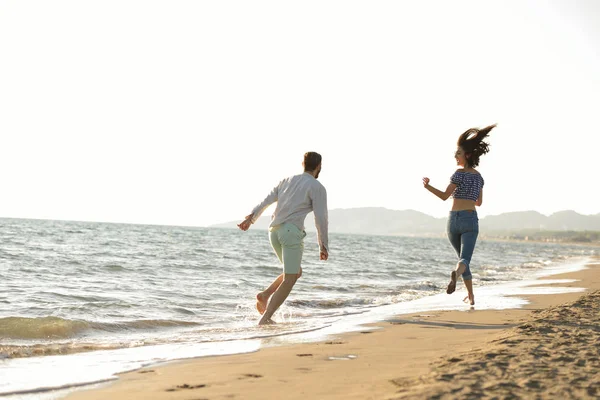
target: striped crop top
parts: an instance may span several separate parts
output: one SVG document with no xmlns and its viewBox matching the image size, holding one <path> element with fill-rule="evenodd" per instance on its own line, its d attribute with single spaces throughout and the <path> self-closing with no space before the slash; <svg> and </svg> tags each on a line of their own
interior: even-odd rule
<svg viewBox="0 0 600 400">
<path fill-rule="evenodd" d="M 484 185 L 484 181 L 481 175 L 477 173 L 472 173 L 461 171 L 456 171 L 451 177 L 451 182 L 457 186 L 452 195 L 453 198 L 458 199 L 466 199 L 476 201 Z"/>
</svg>

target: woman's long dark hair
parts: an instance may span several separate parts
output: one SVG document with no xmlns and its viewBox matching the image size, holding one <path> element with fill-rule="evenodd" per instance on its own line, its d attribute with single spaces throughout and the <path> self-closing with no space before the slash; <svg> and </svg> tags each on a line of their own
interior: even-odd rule
<svg viewBox="0 0 600 400">
<path fill-rule="evenodd" d="M 492 129 L 496 127 L 496 123 L 481 129 L 475 128 L 469 129 L 462 134 L 460 136 L 457 143 L 463 150 L 469 167 L 478 167 L 480 156 L 489 152 L 489 143 L 485 142 L 484 140 L 489 134 Z"/>
</svg>

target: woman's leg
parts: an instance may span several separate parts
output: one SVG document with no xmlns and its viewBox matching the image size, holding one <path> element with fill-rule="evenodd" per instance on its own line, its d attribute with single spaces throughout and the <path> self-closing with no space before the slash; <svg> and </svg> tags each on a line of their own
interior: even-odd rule
<svg viewBox="0 0 600 400">
<path fill-rule="evenodd" d="M 448 221 L 447 230 L 447 234 L 448 238 L 458 257 L 460 257 L 461 249 L 461 237 L 460 233 L 457 233 L 456 224 L 456 219 L 451 216 Z M 447 293 L 451 294 L 455 291 L 457 279 L 459 275 L 457 271 L 458 265 L 456 269 L 451 272 L 451 279 L 447 287 Z"/>
<path fill-rule="evenodd" d="M 475 247 L 478 235 L 478 229 L 471 230 L 473 231 L 466 232 L 461 235 L 461 247 L 459 264 L 464 266 L 464 270 L 461 271 L 462 278 L 468 293 L 468 299 L 471 305 L 475 304 L 472 280 L 472 275 L 470 269 L 470 263 Z"/>
<path fill-rule="evenodd" d="M 466 289 L 467 287 L 468 295 L 462 300 L 465 302 L 469 301 L 470 305 L 474 305 L 475 303 L 473 288 L 472 279 L 463 279 Z"/>
</svg>

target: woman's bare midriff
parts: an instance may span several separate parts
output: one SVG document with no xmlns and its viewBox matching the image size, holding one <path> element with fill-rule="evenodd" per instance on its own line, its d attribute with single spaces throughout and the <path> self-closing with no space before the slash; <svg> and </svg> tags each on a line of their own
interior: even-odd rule
<svg viewBox="0 0 600 400">
<path fill-rule="evenodd" d="M 474 211 L 476 210 L 475 201 L 464 199 L 453 199 L 452 211 L 457 211 L 470 210 Z"/>
</svg>

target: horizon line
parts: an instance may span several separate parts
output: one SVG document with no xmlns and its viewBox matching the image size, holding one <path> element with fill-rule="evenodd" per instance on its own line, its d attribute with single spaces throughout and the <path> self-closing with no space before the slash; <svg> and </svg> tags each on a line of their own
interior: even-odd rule
<svg viewBox="0 0 600 400">
<path fill-rule="evenodd" d="M 130 225 L 164 226 L 173 227 L 205 228 L 232 223 L 238 220 L 231 220 L 209 224 L 201 225 L 190 225 L 144 222 L 132 222 L 112 221 L 77 219 L 72 219 L 29 217 L 16 217 L 0 216 L 0 219 L 25 220 L 38 221 L 55 221 L 68 222 L 91 223 L 117 224 Z M 593 214 L 583 214 L 571 209 L 563 209 L 546 214 L 536 210 L 509 211 L 496 214 L 489 214 L 481 219 L 508 214 L 534 212 L 547 217 L 562 212 L 572 212 L 584 216 L 599 216 L 600 212 Z M 440 217 L 436 217 L 430 214 L 414 209 L 393 209 L 381 206 L 367 206 L 361 207 L 338 208 L 330 209 L 327 211 L 370 209 L 381 209 L 399 212 L 411 211 L 420 213 L 436 219 L 443 219 L 447 216 Z M 270 214 L 260 216 L 260 218 L 264 218 L 270 216 Z"/>
</svg>

